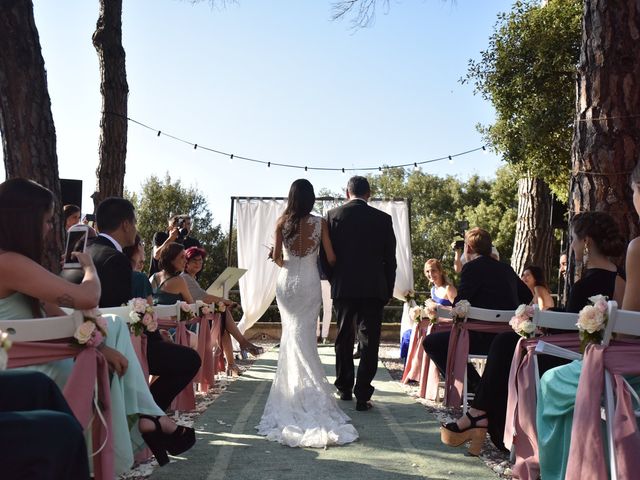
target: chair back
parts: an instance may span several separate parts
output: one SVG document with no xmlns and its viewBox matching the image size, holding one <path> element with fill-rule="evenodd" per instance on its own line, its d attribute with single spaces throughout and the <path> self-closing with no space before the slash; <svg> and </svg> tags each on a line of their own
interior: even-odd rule
<svg viewBox="0 0 640 480">
<path fill-rule="evenodd" d="M 131 309 L 129 306 L 121 306 L 117 307 L 100 308 L 99 310 L 102 314 L 106 314 L 115 315 L 121 317 L 123 321 L 130 322 L 129 313 L 130 315 Z"/>
<path fill-rule="evenodd" d="M 471 306 L 468 312 L 467 319 L 476 320 L 499 323 L 508 323 L 514 315 L 515 311 L 513 310 L 496 310 L 480 308 Z"/>
<path fill-rule="evenodd" d="M 546 310 L 541 310 L 538 305 L 534 305 L 534 313 L 533 322 L 538 327 L 559 329 L 562 330 L 577 331 L 578 314 Z"/>
<path fill-rule="evenodd" d="M 452 319 L 453 317 L 452 312 L 452 308 L 448 306 L 438 305 L 437 308 L 437 318 L 440 319 Z"/>
<path fill-rule="evenodd" d="M 73 337 L 77 327 L 85 321 L 81 311 L 75 311 L 69 315 L 54 317 L 11 320 L 0 320 L 0 330 L 10 334 L 10 339 L 14 342 L 24 342 L 54 340 Z"/>
<path fill-rule="evenodd" d="M 616 333 L 635 336 L 640 336 L 640 312 L 623 310 L 618 309 L 617 302 L 610 300 L 608 303 L 608 308 L 607 313 L 608 317 L 608 321 L 603 338 L 603 344 L 608 345 L 611 339 L 613 333 Z"/>
</svg>

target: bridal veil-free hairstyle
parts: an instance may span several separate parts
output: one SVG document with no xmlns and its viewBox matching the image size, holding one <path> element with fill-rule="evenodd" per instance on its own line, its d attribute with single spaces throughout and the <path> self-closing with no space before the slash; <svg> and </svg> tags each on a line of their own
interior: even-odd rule
<svg viewBox="0 0 640 480">
<path fill-rule="evenodd" d="M 287 205 L 285 210 L 279 221 L 279 226 L 282 226 L 283 234 L 286 238 L 291 238 L 297 233 L 298 229 L 299 220 L 311 213 L 315 202 L 315 195 L 313 186 L 307 179 L 298 179 L 293 182 L 289 191 Z"/>
</svg>

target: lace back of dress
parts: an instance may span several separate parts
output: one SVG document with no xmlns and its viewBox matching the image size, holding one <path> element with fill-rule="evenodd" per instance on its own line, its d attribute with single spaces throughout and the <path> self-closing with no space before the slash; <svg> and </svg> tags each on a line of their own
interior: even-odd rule
<svg viewBox="0 0 640 480">
<path fill-rule="evenodd" d="M 302 219 L 299 223 L 298 231 L 293 236 L 289 236 L 288 227 L 286 224 L 284 230 L 284 246 L 290 255 L 298 257 L 304 257 L 316 252 L 320 244 L 321 222 L 320 217 L 310 216 L 305 219 Z"/>
</svg>

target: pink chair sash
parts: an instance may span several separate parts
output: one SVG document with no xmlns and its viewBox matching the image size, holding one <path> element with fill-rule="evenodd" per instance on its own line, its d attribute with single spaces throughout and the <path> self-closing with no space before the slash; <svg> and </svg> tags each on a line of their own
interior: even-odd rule
<svg viewBox="0 0 640 480">
<path fill-rule="evenodd" d="M 10 351 L 8 363 L 9 368 L 15 368 L 35 365 L 68 358 L 75 357 L 75 364 L 63 391 L 64 396 L 76 418 L 83 428 L 87 428 L 93 419 L 93 428 L 92 433 L 93 445 L 95 449 L 102 448 L 94 457 L 94 472 L 96 480 L 112 480 L 114 476 L 114 457 L 112 437 L 108 430 L 111 426 L 111 403 L 108 365 L 103 355 L 94 347 L 79 348 L 70 344 L 43 342 L 15 342 Z M 97 383 L 98 398 L 106 425 L 94 415 L 94 390 Z"/>
<path fill-rule="evenodd" d="M 566 478 L 578 478 L 586 480 L 607 478 L 607 470 L 601 429 L 600 410 L 601 399 L 604 389 L 604 369 L 612 373 L 616 398 L 615 412 L 613 422 L 618 478 L 634 478 L 640 470 L 640 436 L 630 395 L 625 388 L 622 375 L 640 375 L 640 345 L 625 341 L 621 341 L 608 347 L 597 345 L 588 346 L 584 356 L 578 387 L 571 435 L 571 439 L 588 439 L 588 441 L 571 441 Z"/>
<path fill-rule="evenodd" d="M 572 332 L 528 339 L 521 338 L 516 348 L 511 365 L 509 380 L 507 411 L 505 426 L 504 443 L 508 450 L 515 444 L 516 461 L 512 469 L 515 478 L 523 480 L 534 480 L 538 478 L 540 473 L 536 424 L 536 410 L 537 398 L 535 374 L 534 351 L 538 342 L 542 341 L 575 351 L 579 351 L 580 342 L 576 332 Z"/>
<path fill-rule="evenodd" d="M 423 340 L 428 335 L 435 333 L 451 330 L 453 322 L 449 319 L 440 319 L 437 324 L 433 325 L 425 320 L 420 323 L 415 325 L 412 333 L 407 360 L 402 379 L 403 384 L 412 381 L 419 381 L 419 394 L 420 398 L 426 398 L 430 400 L 436 400 L 438 392 L 439 376 L 437 368 L 426 353 L 422 347 Z"/>
<path fill-rule="evenodd" d="M 451 331 L 448 348 L 445 381 L 445 405 L 449 407 L 459 407 L 462 402 L 463 384 L 465 371 L 467 366 L 467 359 L 469 352 L 469 331 L 473 331 L 491 333 L 499 333 L 511 331 L 511 327 L 505 323 L 498 323 L 469 320 L 468 321 L 455 324 Z"/>
<path fill-rule="evenodd" d="M 131 338 L 131 342 L 144 374 L 145 378 L 148 379 L 149 375 L 149 369 L 147 357 L 147 338 L 144 333 L 139 336 L 137 336 L 132 333 L 130 336 Z"/>
</svg>

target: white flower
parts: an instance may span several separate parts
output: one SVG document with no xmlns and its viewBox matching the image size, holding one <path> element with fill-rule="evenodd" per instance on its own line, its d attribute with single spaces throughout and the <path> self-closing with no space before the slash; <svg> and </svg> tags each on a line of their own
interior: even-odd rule
<svg viewBox="0 0 640 480">
<path fill-rule="evenodd" d="M 606 317 L 597 307 L 588 305 L 579 312 L 579 316 L 577 324 L 576 324 L 580 330 L 584 330 L 591 334 L 604 329 Z"/>
<path fill-rule="evenodd" d="M 181 310 L 186 313 L 193 313 L 191 307 L 188 303 L 184 302 L 181 302 L 180 305 Z"/>
<path fill-rule="evenodd" d="M 423 310 L 423 314 L 428 318 L 432 320 L 436 319 L 437 318 L 437 314 L 438 304 L 434 301 L 432 299 L 428 299 L 425 301 L 425 305 Z"/>
<path fill-rule="evenodd" d="M 196 300 L 195 304 L 198 309 L 201 308 L 207 304 L 201 300 Z"/>
<path fill-rule="evenodd" d="M 9 334 L 0 330 L 0 350 L 8 351 L 11 347 L 12 345 L 12 341 L 8 338 Z"/>
<path fill-rule="evenodd" d="M 527 305 L 526 304 L 522 304 L 518 306 L 518 307 L 515 311 L 515 316 L 518 317 L 522 316 L 525 314 L 527 307 Z"/>
<path fill-rule="evenodd" d="M 206 315 L 212 312 L 209 305 L 205 304 L 204 304 L 200 307 L 200 311 L 202 315 Z"/>
<path fill-rule="evenodd" d="M 536 327 L 534 323 L 529 320 L 525 320 L 527 321 L 522 322 L 519 327 L 521 331 L 527 334 L 531 334 L 535 331 Z"/>
<path fill-rule="evenodd" d="M 409 309 L 409 314 L 410 318 L 414 321 L 419 321 L 422 316 L 422 308 L 419 306 L 414 306 Z"/>
<path fill-rule="evenodd" d="M 144 314 L 148 304 L 146 299 L 142 298 L 134 298 L 129 301 L 129 305 L 133 311 L 140 314 Z"/>
<path fill-rule="evenodd" d="M 595 305 L 597 303 L 601 301 L 604 301 L 605 303 L 608 301 L 608 297 L 603 295 L 598 294 L 588 298 L 588 299 L 591 303 Z"/>
<path fill-rule="evenodd" d="M 139 322 L 140 320 L 140 314 L 135 311 L 136 310 L 131 310 L 129 314 L 129 317 L 131 321 L 130 323 L 134 324 Z"/>
<path fill-rule="evenodd" d="M 75 337 L 79 344 L 86 344 L 91 338 L 96 329 L 95 323 L 91 321 L 85 321 L 77 328 L 74 334 L 74 339 Z"/>
<path fill-rule="evenodd" d="M 456 317 L 459 318 L 466 318 L 468 314 L 469 310 L 470 306 L 471 307 L 470 303 L 466 300 L 460 300 L 454 307 L 453 309 Z"/>
</svg>

